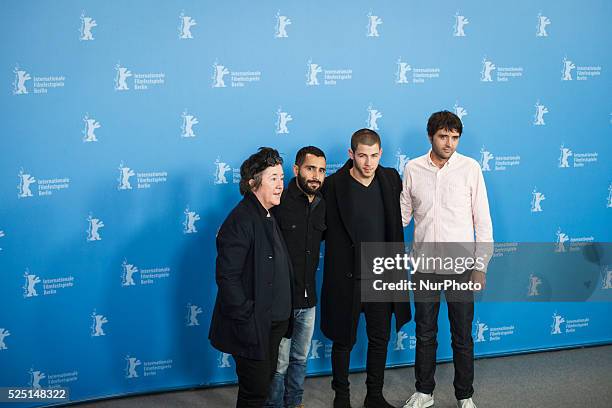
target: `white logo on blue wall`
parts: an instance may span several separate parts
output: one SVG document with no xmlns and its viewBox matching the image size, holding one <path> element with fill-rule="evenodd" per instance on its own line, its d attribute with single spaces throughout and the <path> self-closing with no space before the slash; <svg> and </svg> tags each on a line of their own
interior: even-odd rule
<svg viewBox="0 0 612 408">
<path fill-rule="evenodd" d="M 230 359 L 229 361 L 230 354 L 222 352 L 219 352 L 219 355 L 217 359 L 218 363 L 218 368 L 230 368 L 231 366 Z"/>
<path fill-rule="evenodd" d="M 37 181 L 32 175 L 27 173 L 21 168 L 18 176 L 19 180 L 18 189 L 18 197 L 21 198 L 32 197 L 33 195 L 31 189 L 31 185 Z"/>
<path fill-rule="evenodd" d="M 455 23 L 453 29 L 453 36 L 458 37 L 465 37 L 466 35 L 464 29 L 467 24 L 469 24 L 469 20 L 464 16 L 459 14 L 459 12 L 458 11 L 455 15 Z"/>
<path fill-rule="evenodd" d="M 536 111 L 535 111 L 533 124 L 536 126 L 545 126 L 544 115 L 545 114 L 549 112 L 547 107 L 541 104 L 539 100 L 538 100 L 535 105 Z"/>
<path fill-rule="evenodd" d="M 279 10 L 276 15 L 275 35 L 273 36 L 276 38 L 288 38 L 287 26 L 293 24 L 290 18 L 284 15 L 281 15 L 281 13 Z"/>
<path fill-rule="evenodd" d="M 482 61 L 481 77 L 480 80 L 482 82 L 507 82 L 514 80 L 523 76 L 524 71 L 523 67 L 519 66 L 498 66 L 490 60 L 485 56 Z M 495 80 L 493 76 L 495 70 Z"/>
<path fill-rule="evenodd" d="M 42 380 L 46 378 L 46 374 L 43 372 L 38 370 L 30 369 L 29 373 L 30 375 L 30 380 L 29 384 L 31 388 L 36 389 L 40 389 L 43 387 L 40 383 Z"/>
<path fill-rule="evenodd" d="M 32 79 L 29 73 L 21 68 L 17 65 L 14 69 L 15 77 L 13 84 L 13 94 L 16 95 L 29 94 L 26 86 L 26 81 L 27 81 Z"/>
<path fill-rule="evenodd" d="M 409 157 L 405 154 L 402 153 L 401 149 L 398 148 L 398 149 L 395 156 L 396 156 L 396 169 L 400 175 L 402 177 L 403 177 L 404 171 L 407 164 L 409 160 Z"/>
<path fill-rule="evenodd" d="M 200 326 L 197 316 L 203 312 L 202 308 L 200 306 L 189 303 L 187 306 L 187 310 L 186 323 L 187 326 Z"/>
<path fill-rule="evenodd" d="M 122 286 L 135 286 L 134 275 L 137 271 L 138 273 L 138 268 L 132 264 L 129 264 L 125 259 L 122 264 Z"/>
<path fill-rule="evenodd" d="M 558 312 L 554 312 L 553 317 L 552 315 L 553 322 L 551 326 L 551 333 L 552 335 L 561 334 L 562 330 L 561 325 L 565 322 L 565 318 L 557 313 Z"/>
<path fill-rule="evenodd" d="M 547 26 L 551 24 L 551 22 L 549 18 L 539 13 L 537 18 L 536 35 L 538 37 L 547 37 L 548 35 L 546 29 Z"/>
<path fill-rule="evenodd" d="M 563 59 L 562 80 L 565 81 L 573 80 L 572 73 L 572 72 L 576 67 L 576 65 L 570 60 L 568 60 L 565 56 Z"/>
<path fill-rule="evenodd" d="M 532 192 L 531 211 L 532 213 L 537 212 L 542 212 L 543 210 L 541 206 L 542 201 L 546 199 L 545 195 L 542 193 L 537 191 L 537 187 L 534 187 L 533 191 Z"/>
<path fill-rule="evenodd" d="M 307 63 L 306 78 L 306 86 L 318 86 L 322 83 L 319 80 L 319 74 L 323 72 L 323 79 L 322 84 L 326 86 L 334 86 L 343 81 L 352 80 L 352 69 L 345 68 L 331 69 L 325 69 L 317 63 L 313 63 L 310 58 Z"/>
<path fill-rule="evenodd" d="M 99 241 L 102 239 L 100 235 L 99 230 L 105 226 L 103 222 L 100 219 L 92 217 L 91 213 L 87 219 L 88 223 L 87 234 L 87 242 L 95 241 Z"/>
<path fill-rule="evenodd" d="M 378 26 L 382 24 L 383 23 L 382 19 L 378 16 L 374 15 L 370 12 L 367 16 L 368 18 L 368 22 L 366 27 L 367 29 L 367 34 L 366 32 L 367 37 L 379 37 Z"/>
<path fill-rule="evenodd" d="M 482 172 L 491 171 L 490 165 L 489 163 L 493 158 L 494 160 L 494 155 L 483 146 L 480 150 L 481 156 L 480 164 Z"/>
<path fill-rule="evenodd" d="M 532 274 L 530 274 L 529 278 L 528 291 L 527 295 L 528 297 L 532 297 L 539 296 L 539 291 L 538 287 L 542 284 L 542 280 L 537 276 Z"/>
<path fill-rule="evenodd" d="M 213 79 L 212 87 L 215 88 L 226 87 L 224 79 L 225 75 L 229 74 L 230 72 L 228 68 L 222 65 L 215 61 L 213 65 L 213 70 L 212 81 Z"/>
<path fill-rule="evenodd" d="M 196 221 L 200 220 L 200 216 L 195 211 L 191 211 L 188 206 L 184 211 L 185 217 L 183 224 L 184 229 L 183 230 L 183 234 L 188 234 L 197 233 L 197 229 L 195 225 Z"/>
<path fill-rule="evenodd" d="M 91 30 L 98 25 L 92 17 L 86 16 L 84 12 L 80 16 L 81 23 L 80 30 L 79 29 L 80 35 L 79 39 L 82 41 L 90 41 L 94 40 L 94 38 Z"/>
<path fill-rule="evenodd" d="M 313 339 L 311 343 L 311 345 L 309 355 L 309 359 L 320 359 L 321 357 L 319 353 L 320 348 L 324 346 L 324 343 L 317 339 Z"/>
<path fill-rule="evenodd" d="M 226 173 L 231 170 L 231 168 L 227 163 L 223 162 L 218 158 L 215 161 L 214 184 L 228 184 L 228 181 L 226 177 Z"/>
<path fill-rule="evenodd" d="M 608 208 L 612 208 L 612 183 L 610 183 L 608 190 L 608 194 L 606 207 Z"/>
<path fill-rule="evenodd" d="M 504 337 L 514 335 L 515 333 L 515 326 L 511 324 L 505 325 L 500 326 L 490 327 L 486 323 L 481 321 L 478 317 L 473 325 L 473 330 L 474 342 L 477 343 L 487 342 L 488 341 L 493 342 L 502 340 Z"/>
<path fill-rule="evenodd" d="M 197 24 L 195 20 L 191 17 L 184 14 L 182 11 L 179 16 L 179 26 L 178 30 L 180 39 L 193 39 L 193 36 L 191 32 L 191 28 Z"/>
<path fill-rule="evenodd" d="M 479 164 L 481 168 L 482 172 L 497 171 L 505 171 L 512 167 L 518 166 L 520 165 L 521 157 L 518 155 L 507 155 L 499 154 L 495 155 L 491 152 L 484 146 L 480 150 L 480 157 Z"/>
<path fill-rule="evenodd" d="M 181 137 L 185 138 L 196 137 L 196 134 L 194 133 L 193 126 L 197 125 L 199 122 L 197 117 L 193 115 L 188 113 L 186 108 L 181 115 L 182 120 L 181 129 Z"/>
<path fill-rule="evenodd" d="M 464 107 L 460 106 L 458 100 L 453 107 L 454 112 L 459 118 L 459 119 L 463 121 L 463 117 L 467 116 L 468 114 L 468 112 Z"/>
<path fill-rule="evenodd" d="M 5 338 L 11 335 L 10 331 L 9 330 L 4 328 L 0 328 L 0 350 L 5 350 L 9 347 L 7 347 L 5 342 Z"/>
<path fill-rule="evenodd" d="M 0 230 L 0 238 L 6 237 L 5 236 L 5 232 L 2 230 Z M 2 251 L 2 249 L 0 246 L 0 251 Z"/>
<path fill-rule="evenodd" d="M 482 62 L 481 81 L 484 82 L 493 82 L 492 75 L 493 71 L 497 68 L 496 65 L 485 57 Z"/>
<path fill-rule="evenodd" d="M 26 269 L 24 273 L 25 283 L 23 287 L 24 291 L 24 298 L 38 296 L 38 293 L 36 289 L 36 285 L 41 282 L 41 279 L 35 275 L 30 273 L 29 269 Z"/>
<path fill-rule="evenodd" d="M 127 68 L 122 66 L 119 62 L 115 67 L 116 74 L 115 75 L 115 85 L 114 89 L 117 91 L 129 90 L 127 79 L 133 76 L 132 72 Z"/>
<path fill-rule="evenodd" d="M 315 63 L 313 63 L 310 59 L 307 64 L 308 69 L 307 70 L 307 85 L 310 86 L 315 86 L 319 85 L 318 74 L 322 72 L 322 67 Z"/>
<path fill-rule="evenodd" d="M 398 58 L 397 63 L 396 80 L 394 81 L 398 84 L 408 84 L 409 82 L 407 76 L 408 72 L 410 72 L 412 68 L 411 67 L 408 63 L 404 62 L 403 62 L 401 58 Z"/>
<path fill-rule="evenodd" d="M 555 252 L 560 252 L 558 253 L 566 252 L 565 243 L 569 241 L 570 239 L 568 235 L 563 232 L 562 231 L 560 226 L 556 232 L 556 237 Z"/>
<path fill-rule="evenodd" d="M 474 336 L 475 337 L 474 342 L 482 342 L 486 341 L 485 336 L 485 332 L 489 330 L 489 328 L 487 324 L 482 322 L 478 319 L 474 324 L 475 329 Z"/>
<path fill-rule="evenodd" d="M 288 123 L 294 119 L 288 112 L 284 112 L 280 106 L 276 113 L 277 117 L 276 122 L 276 134 L 289 134 Z"/>
<path fill-rule="evenodd" d="M 394 342 L 394 346 L 393 351 L 398 351 L 405 350 L 405 348 L 404 341 L 409 338 L 408 334 L 403 331 L 400 330 L 397 334 L 396 341 Z"/>
<path fill-rule="evenodd" d="M 580 250 L 587 246 L 593 245 L 589 243 L 595 242 L 595 238 L 593 236 L 571 237 L 567 234 L 562 231 L 560 227 L 556 230 L 556 239 L 554 248 L 555 252 L 562 253 L 567 251 L 566 244 L 567 242 L 570 252 Z"/>
<path fill-rule="evenodd" d="M 104 336 L 107 334 L 104 332 L 103 325 L 108 323 L 108 319 L 102 315 L 97 313 L 95 308 L 91 316 L 92 317 L 91 334 L 92 337 Z"/>
<path fill-rule="evenodd" d="M 142 363 L 142 362 L 135 357 L 133 357 L 129 355 L 128 354 L 125 358 L 127 365 L 126 363 L 125 373 L 125 377 L 129 379 L 133 378 L 137 378 L 139 377 L 137 369 Z"/>
<path fill-rule="evenodd" d="M 118 188 L 119 190 L 123 190 L 132 189 L 130 181 L 130 177 L 134 176 L 135 172 L 130 168 L 125 166 L 122 161 L 118 169 L 119 169 L 119 178 L 117 179 L 119 183 Z"/>
<path fill-rule="evenodd" d="M 602 289 L 612 289 L 612 269 L 609 265 L 605 265 L 603 269 L 602 276 L 603 274 L 602 283 Z M 0 332 L 1 334 L 1 329 Z"/>
<path fill-rule="evenodd" d="M 383 117 L 383 116 L 381 112 L 374 108 L 373 108 L 372 104 L 370 104 L 367 109 L 368 115 L 368 117 L 366 121 L 366 127 L 372 130 L 379 130 L 378 124 L 377 120 Z"/>
<path fill-rule="evenodd" d="M 95 134 L 95 130 L 101 127 L 100 123 L 93 118 L 89 118 L 88 112 L 83 119 L 85 126 L 82 132 L 84 136 L 83 138 L 83 142 L 97 142 L 98 140 Z"/>
<path fill-rule="evenodd" d="M 569 168 L 569 159 L 573 154 L 572 149 L 571 151 L 568 147 L 567 149 L 563 144 L 560 147 L 560 154 L 558 162 L 558 167 L 561 168 Z"/>
</svg>

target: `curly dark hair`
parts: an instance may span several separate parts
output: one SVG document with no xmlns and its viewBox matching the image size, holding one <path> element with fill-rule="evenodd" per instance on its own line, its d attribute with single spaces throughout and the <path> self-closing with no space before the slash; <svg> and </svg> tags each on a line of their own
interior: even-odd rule
<svg viewBox="0 0 612 408">
<path fill-rule="evenodd" d="M 253 154 L 242 163 L 240 170 L 241 179 L 239 185 L 241 194 L 243 195 L 256 189 L 261 185 L 262 179 L 262 173 L 266 168 L 275 166 L 279 164 L 283 165 L 283 160 L 277 150 L 269 147 L 260 147 L 257 152 Z M 254 180 L 252 187 L 249 183 L 250 180 Z"/>
</svg>

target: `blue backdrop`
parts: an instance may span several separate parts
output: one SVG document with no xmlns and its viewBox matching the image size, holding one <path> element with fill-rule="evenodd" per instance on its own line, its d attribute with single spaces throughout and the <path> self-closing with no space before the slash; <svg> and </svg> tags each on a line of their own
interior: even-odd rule
<svg viewBox="0 0 612 408">
<path fill-rule="evenodd" d="M 402 170 L 406 161 L 428 151 L 425 123 L 431 112 L 448 108 L 462 117 L 465 127 L 459 151 L 479 161 L 485 174 L 496 242 L 550 242 L 568 246 L 612 240 L 612 80 L 607 70 L 612 64 L 612 4 L 606 0 L 489 2 L 430 1 L 279 1 L 249 2 L 174 1 L 154 3 L 136 0 L 126 2 L 72 1 L 4 1 L 0 7 L 1 66 L 0 260 L 0 386 L 68 386 L 75 400 L 235 381 L 233 360 L 211 348 L 206 336 L 216 289 L 214 280 L 215 234 L 226 215 L 240 198 L 237 182 L 240 163 L 259 146 L 273 146 L 284 154 L 288 174 L 297 148 L 311 143 L 326 151 L 330 174 L 345 162 L 351 133 L 360 127 L 378 129 L 383 141 L 382 163 Z M 605 302 L 482 303 L 477 306 L 474 330 L 477 355 L 492 355 L 611 341 L 612 265 L 600 264 L 594 297 Z M 409 324 L 390 342 L 389 366 L 414 362 L 414 323 Z M 308 373 L 329 373 L 331 344 L 317 328 L 309 357 Z M 448 323 L 441 313 L 439 359 L 451 358 Z M 364 325 L 351 362 L 354 369 L 365 367 Z M 537 270 L 515 283 L 527 289 Z"/>
</svg>

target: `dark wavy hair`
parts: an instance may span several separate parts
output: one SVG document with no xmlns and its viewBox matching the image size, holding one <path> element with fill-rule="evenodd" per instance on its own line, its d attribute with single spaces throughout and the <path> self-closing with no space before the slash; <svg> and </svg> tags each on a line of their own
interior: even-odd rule
<svg viewBox="0 0 612 408">
<path fill-rule="evenodd" d="M 279 164 L 283 165 L 283 160 L 277 150 L 269 147 L 260 147 L 257 152 L 253 154 L 242 163 L 240 170 L 241 179 L 239 184 L 240 192 L 243 195 L 256 189 L 261 185 L 262 179 L 262 173 L 266 168 L 275 166 Z M 254 184 L 250 186 L 249 181 L 254 179 Z"/>
<path fill-rule="evenodd" d="M 450 131 L 457 131 L 461 136 L 463 128 L 462 123 L 459 117 L 455 114 L 451 112 L 444 110 L 445 111 L 436 112 L 431 115 L 428 121 L 427 126 L 427 132 L 430 137 L 434 135 L 438 130 L 443 129 Z"/>
</svg>

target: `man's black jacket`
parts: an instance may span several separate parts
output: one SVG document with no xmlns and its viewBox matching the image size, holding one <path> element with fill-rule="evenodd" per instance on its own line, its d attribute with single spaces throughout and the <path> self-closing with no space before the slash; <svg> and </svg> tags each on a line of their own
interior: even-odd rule
<svg viewBox="0 0 612 408">
<path fill-rule="evenodd" d="M 289 181 L 287 188 L 283 191 L 280 205 L 272 208 L 272 213 L 279 224 L 289 252 L 293 269 L 293 309 L 316 307 L 317 299 L 315 277 L 319 262 L 320 243 L 325 229 L 325 216 L 326 208 L 325 201 L 318 192 L 311 204 L 304 192 L 298 187 L 296 179 L 294 178 Z"/>
<path fill-rule="evenodd" d="M 348 220 L 349 201 L 350 169 L 353 165 L 352 160 L 348 160 L 342 168 L 326 179 L 322 189 L 322 194 L 326 201 L 326 225 L 324 269 L 321 298 L 321 329 L 324 335 L 333 341 L 349 344 L 355 341 L 352 328 L 353 308 L 359 307 L 359 293 L 355 294 L 355 280 L 359 273 L 358 249 L 360 244 L 354 240 L 353 227 Z M 400 243 L 404 242 L 400 205 L 400 194 L 402 190 L 401 178 L 396 170 L 378 165 L 376 176 L 380 185 L 383 201 L 386 242 Z M 410 301 L 393 301 L 392 308 L 395 318 L 397 331 L 411 319 Z M 380 216 L 383 214 L 374 214 L 371 216 Z"/>
</svg>

